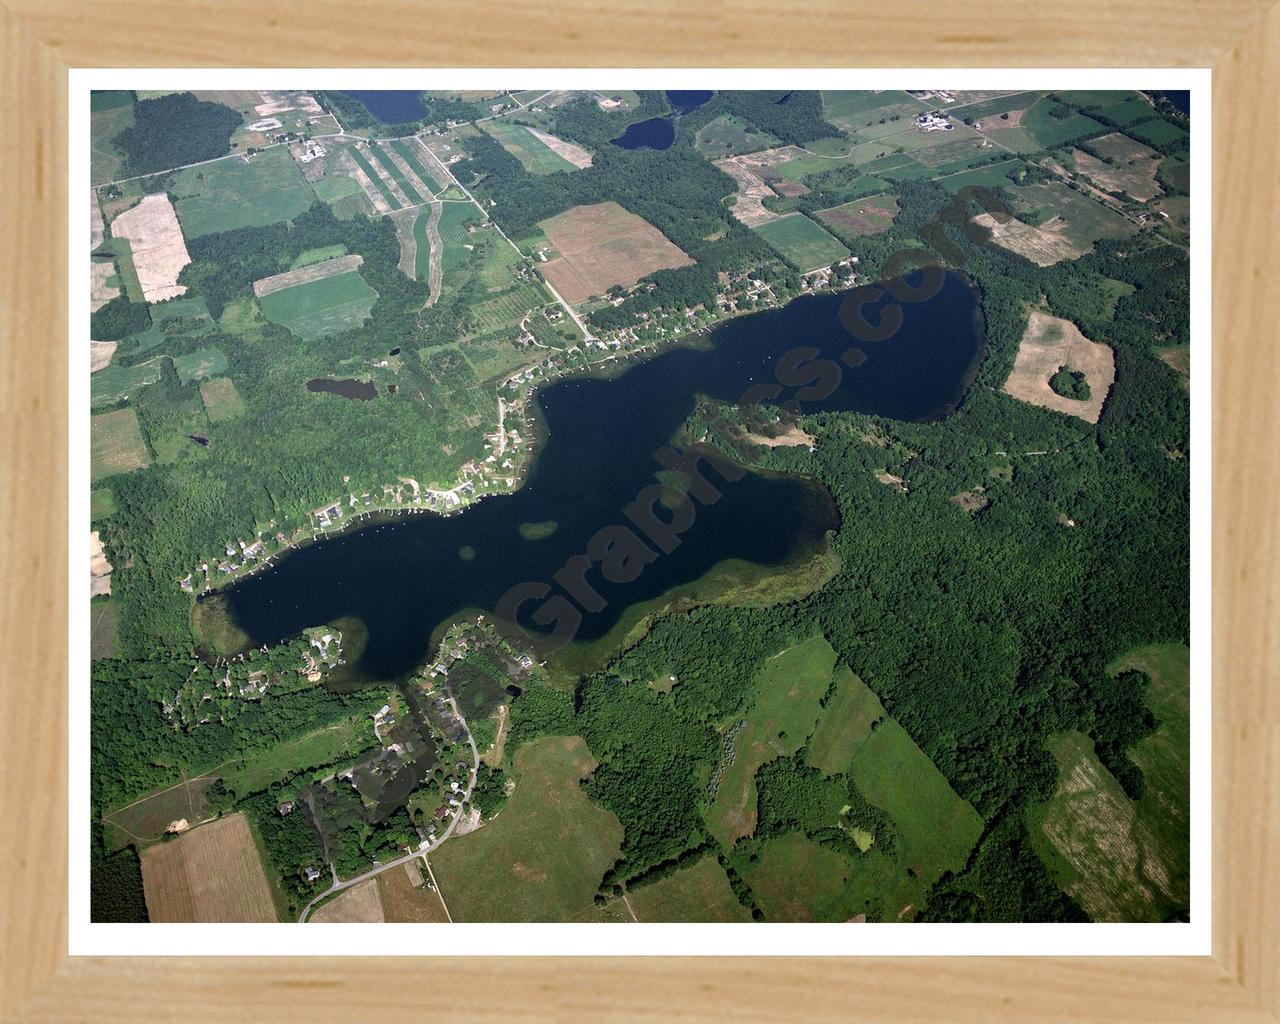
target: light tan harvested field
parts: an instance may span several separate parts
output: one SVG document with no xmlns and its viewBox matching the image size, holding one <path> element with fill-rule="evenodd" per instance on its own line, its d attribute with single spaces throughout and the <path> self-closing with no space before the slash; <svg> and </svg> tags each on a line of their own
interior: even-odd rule
<svg viewBox="0 0 1280 1024">
<path fill-rule="evenodd" d="M 390 212 L 391 208 L 378 186 L 355 161 L 348 152 L 344 150 L 334 164 L 335 172 L 352 178 L 359 184 L 378 215 L 382 215 Z"/>
<path fill-rule="evenodd" d="M 629 288 L 641 278 L 657 270 L 691 265 L 693 261 L 654 227 L 614 202 L 579 206 L 543 221 L 539 225 L 561 256 L 544 264 L 542 269 L 548 281 L 571 303 L 579 303 L 616 285 Z"/>
<path fill-rule="evenodd" d="M 543 273 L 568 302 L 582 302 L 606 292 L 616 284 L 629 288 L 648 273 L 693 264 L 685 252 L 645 220 L 611 201 L 585 206 L 577 206 L 538 224 L 561 255 L 543 265 Z"/>
<path fill-rule="evenodd" d="M 448 923 L 448 916 L 439 894 L 430 888 L 426 873 L 418 866 L 420 862 L 416 860 L 407 863 L 401 868 L 393 868 L 379 874 L 376 879 L 380 889 L 385 921 L 389 922 L 428 923 Z"/>
<path fill-rule="evenodd" d="M 96 372 L 108 366 L 119 343 L 115 341 L 90 341 L 90 365 L 91 373 Z"/>
<path fill-rule="evenodd" d="M 1162 158 L 1158 152 L 1119 133 L 1114 133 L 1091 141 L 1087 144 L 1090 149 L 1115 162 L 1109 163 L 1080 149 L 1075 150 L 1073 155 L 1077 169 L 1107 192 L 1123 191 L 1137 201 L 1147 201 L 1163 191 L 1155 178 Z"/>
<path fill-rule="evenodd" d="M 172 204 L 166 194 L 156 193 L 145 197 L 135 206 L 116 217 L 111 226 L 113 236 L 128 238 L 134 266 L 147 303 L 159 302 L 185 294 L 187 287 L 177 284 L 178 274 L 190 261 L 180 225 Z"/>
<path fill-rule="evenodd" d="M 176 839 L 146 847 L 141 856 L 145 898 L 151 922 L 273 922 L 277 920 L 270 891 L 259 855 L 244 814 L 236 813 L 188 831 Z"/>
<path fill-rule="evenodd" d="M 118 285 L 108 283 L 109 279 L 116 273 L 113 260 L 96 260 L 91 260 L 91 312 L 96 312 L 121 293 Z"/>
<path fill-rule="evenodd" d="M 105 227 L 102 212 L 98 202 L 96 189 L 90 188 L 91 216 L 91 249 L 96 249 L 104 240 Z"/>
<path fill-rule="evenodd" d="M 316 923 L 381 923 L 386 920 L 378 881 L 375 877 L 344 891 L 309 917 L 309 921 Z M 393 868 L 390 872 L 398 870 Z"/>
<path fill-rule="evenodd" d="M 1007 111 L 1007 119 L 1000 114 L 996 114 L 980 119 L 974 126 L 977 131 L 984 133 L 998 129 L 1019 126 L 1028 108 Z"/>
<path fill-rule="evenodd" d="M 111 575 L 113 567 L 106 558 L 100 536 L 99 531 L 93 530 L 91 534 L 91 559 L 90 563 L 91 585 L 91 597 L 102 595 L 109 595 L 111 591 Z"/>
<path fill-rule="evenodd" d="M 989 213 L 983 213 L 974 218 L 974 222 L 991 230 L 993 242 L 1024 257 L 1040 266 L 1049 266 L 1066 259 L 1075 259 L 1088 250 L 1078 246 L 1066 236 L 1062 221 L 1052 220 L 1037 228 L 1006 215 L 1001 220 Z"/>
<path fill-rule="evenodd" d="M 802 151 L 793 146 L 783 146 L 714 161 L 715 166 L 735 179 L 737 190 L 731 210 L 736 219 L 748 227 L 754 227 L 777 219 L 781 216 L 768 210 L 763 206 L 763 200 L 783 194 L 781 190 L 776 191 L 765 181 L 764 173 L 775 166 L 804 155 Z"/>
<path fill-rule="evenodd" d="M 797 424 L 791 424 L 786 430 L 775 436 L 768 436 L 752 433 L 744 433 L 740 435 L 742 439 L 752 444 L 769 448 L 801 446 L 813 446 L 817 440 L 816 436 L 810 434 Z"/>
<path fill-rule="evenodd" d="M 566 141 L 532 127 L 528 127 L 528 131 L 558 155 L 580 169 L 592 166 L 592 155 L 585 149 L 577 145 Z"/>
<path fill-rule="evenodd" d="M 321 280 L 358 269 L 363 264 L 363 257 L 358 254 L 345 255 L 258 280 L 253 285 L 254 293 L 259 298 L 294 286 Z"/>
<path fill-rule="evenodd" d="M 1089 340 L 1069 321 L 1032 309 L 1015 360 L 1014 367 L 1004 387 L 1006 393 L 1020 400 L 1081 418 L 1091 423 L 1096 423 L 1115 377 L 1114 353 L 1109 346 Z M 1090 398 L 1082 401 L 1061 396 L 1052 390 L 1048 381 L 1063 366 L 1083 373 L 1089 386 Z"/>
<path fill-rule="evenodd" d="M 299 109 L 313 115 L 320 115 L 325 112 L 311 94 L 303 92 L 293 92 L 264 90 L 259 93 L 261 101 L 253 107 L 257 118 L 265 118 L 291 110 Z"/>
</svg>

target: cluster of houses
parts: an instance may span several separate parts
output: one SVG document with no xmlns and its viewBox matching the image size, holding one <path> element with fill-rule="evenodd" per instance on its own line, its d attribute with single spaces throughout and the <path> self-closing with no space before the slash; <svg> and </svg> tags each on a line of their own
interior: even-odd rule
<svg viewBox="0 0 1280 1024">
<path fill-rule="evenodd" d="M 229 710 L 221 703 L 227 700 L 259 700 L 271 689 L 286 693 L 321 680 L 325 672 L 343 664 L 340 632 L 330 627 L 318 627 L 303 632 L 307 641 L 295 669 L 273 672 L 250 668 L 247 660 L 251 651 L 217 662 L 213 667 L 197 661 L 182 687 L 170 699 L 161 702 L 162 712 L 176 728 L 194 728 L 220 718 Z"/>
</svg>

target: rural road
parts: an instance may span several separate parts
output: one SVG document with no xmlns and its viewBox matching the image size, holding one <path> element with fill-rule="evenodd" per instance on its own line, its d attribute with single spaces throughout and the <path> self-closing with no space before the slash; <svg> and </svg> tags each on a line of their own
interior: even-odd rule
<svg viewBox="0 0 1280 1024">
<path fill-rule="evenodd" d="M 434 843 L 389 862 L 377 866 L 362 874 L 345 881 L 338 881 L 335 869 L 329 864 L 334 881 L 330 888 L 314 897 L 303 909 L 297 923 L 305 923 L 313 907 L 321 900 L 374 877 L 383 872 L 425 855 L 435 850 L 452 835 L 460 820 L 462 805 L 469 799 L 475 784 L 480 758 L 469 727 L 458 710 L 455 699 L 450 694 L 448 702 L 453 712 L 463 725 L 473 757 L 473 764 L 462 799 L 455 810 L 445 831 Z"/>
</svg>

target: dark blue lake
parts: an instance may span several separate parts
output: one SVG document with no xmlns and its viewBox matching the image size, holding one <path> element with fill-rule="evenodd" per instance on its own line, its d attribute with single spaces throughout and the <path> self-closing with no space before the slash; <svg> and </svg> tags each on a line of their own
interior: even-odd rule
<svg viewBox="0 0 1280 1024">
<path fill-rule="evenodd" d="M 964 396 L 985 350 L 978 298 L 963 276 L 949 272 L 940 293 L 927 302 L 902 305 L 904 324 L 892 338 L 863 346 L 866 362 L 836 374 L 834 389 L 819 399 L 801 389 L 815 374 L 780 371 L 801 347 L 805 365 L 835 368 L 854 341 L 840 321 L 841 295 L 803 296 L 784 308 L 730 320 L 688 346 L 672 348 L 611 378 L 583 377 L 548 385 L 535 396 L 545 429 L 542 445 L 524 487 L 512 494 L 488 497 L 455 516 L 397 516 L 293 551 L 269 570 L 247 578 L 219 597 L 254 643 L 276 642 L 308 627 L 353 615 L 366 625 L 369 637 L 356 671 L 365 678 L 395 679 L 424 661 L 432 628 L 469 608 L 492 612 L 516 584 L 547 585 L 552 594 L 562 594 L 558 573 L 574 557 L 590 551 L 599 530 L 630 521 L 623 511 L 647 487 L 672 478 L 654 454 L 667 445 L 704 396 L 736 404 L 753 385 L 788 383 L 772 400 L 802 399 L 804 411 L 854 410 L 907 420 L 931 420 L 947 415 Z M 603 579 L 600 564 L 589 564 L 583 577 L 604 604 L 583 610 L 579 639 L 601 638 L 631 605 L 657 598 L 701 578 L 726 559 L 770 567 L 798 564 L 824 548 L 840 521 L 826 489 L 808 478 L 748 473 L 733 481 L 702 461 L 698 467 L 722 497 L 696 507 L 696 516 L 670 553 L 656 553 L 629 582 Z M 538 599 L 521 606 L 521 623 L 541 610 Z"/>
<path fill-rule="evenodd" d="M 373 90 L 369 91 L 344 91 L 343 95 L 358 101 L 378 120 L 386 124 L 398 124 L 415 121 L 425 117 L 428 112 L 420 91 L 398 90 Z"/>
<path fill-rule="evenodd" d="M 709 101 L 713 94 L 712 90 L 687 90 L 683 91 L 667 90 L 666 95 L 667 99 L 679 114 L 687 114 Z"/>
<path fill-rule="evenodd" d="M 671 146 L 675 138 L 675 127 L 672 119 L 668 117 L 656 117 L 629 125 L 621 135 L 611 140 L 613 144 L 629 150 L 644 148 L 656 150 L 665 150 Z"/>
<path fill-rule="evenodd" d="M 1178 111 L 1189 116 L 1190 108 L 1190 90 L 1183 90 L 1181 91 L 1164 91 L 1163 95 Z"/>
</svg>

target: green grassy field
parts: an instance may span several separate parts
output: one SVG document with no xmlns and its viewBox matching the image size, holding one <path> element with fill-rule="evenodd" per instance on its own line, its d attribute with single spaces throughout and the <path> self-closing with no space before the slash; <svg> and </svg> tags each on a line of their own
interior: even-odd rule
<svg viewBox="0 0 1280 1024">
<path fill-rule="evenodd" d="M 363 152 L 355 146 L 350 146 L 347 151 L 353 160 L 365 173 L 388 205 L 392 211 L 402 208 L 402 204 L 379 175 Z"/>
<path fill-rule="evenodd" d="M 577 169 L 574 164 L 563 158 L 530 132 L 527 127 L 508 121 L 491 120 L 484 123 L 485 130 L 491 135 L 532 174 L 544 175 L 562 171 L 572 171 Z"/>
<path fill-rule="evenodd" d="M 92 659 L 116 656 L 118 607 L 112 598 L 91 601 L 90 616 L 90 653 Z"/>
<path fill-rule="evenodd" d="M 238 156 L 180 171 L 171 177 L 169 191 L 178 197 L 176 209 L 184 234 L 190 238 L 242 227 L 265 225 L 292 219 L 307 210 L 315 195 L 282 145 L 259 153 L 246 162 Z"/>
<path fill-rule="evenodd" d="M 804 272 L 826 266 L 849 256 L 848 251 L 836 239 L 814 222 L 802 214 L 796 213 L 753 228 L 759 235 L 790 262 Z"/>
<path fill-rule="evenodd" d="M 424 184 L 434 189 L 438 192 L 445 187 L 435 174 L 431 173 L 427 168 L 426 163 L 410 145 L 402 139 L 394 139 L 388 145 L 399 155 Z"/>
<path fill-rule="evenodd" d="M 118 133 L 134 124 L 133 99 L 129 91 L 99 91 L 91 94 L 90 111 L 91 155 L 91 180 L 95 185 L 118 178 L 124 170 L 124 156 L 110 142 Z"/>
<path fill-rule="evenodd" d="M 594 758 L 579 737 L 543 737 L 516 750 L 512 767 L 517 786 L 500 814 L 481 830 L 449 840 L 429 860 L 453 920 L 461 922 L 521 921 L 573 921 L 593 914 L 593 898 L 604 871 L 613 863 L 621 851 L 622 827 L 614 815 L 590 802 L 579 782 L 594 769 Z"/>
<path fill-rule="evenodd" d="M 329 766 L 344 758 L 353 758 L 375 743 L 371 721 L 365 716 L 354 716 L 330 726 L 308 733 L 220 771 L 225 786 L 239 798 L 265 790 L 273 783 L 295 772 Z"/>
<path fill-rule="evenodd" d="M 768 840 L 763 846 L 758 863 L 743 874 L 768 922 L 842 922 L 864 914 L 867 920 L 896 920 L 900 914 L 905 917 L 922 904 L 926 886 L 920 879 L 913 879 L 877 850 L 857 859 L 816 843 L 798 832 Z"/>
<path fill-rule="evenodd" d="M 443 206 L 439 230 L 444 250 L 442 254 L 442 268 L 447 285 L 450 273 L 465 265 L 470 260 L 470 252 L 466 247 L 475 244 L 466 230 L 469 225 L 478 224 L 481 219 L 481 212 L 471 202 L 445 202 Z"/>
<path fill-rule="evenodd" d="M 822 96 L 824 117 L 861 141 L 880 137 L 910 127 L 911 119 L 924 111 L 926 105 L 904 92 L 890 90 L 881 92 L 859 92 L 823 91 Z"/>
<path fill-rule="evenodd" d="M 108 517 L 117 509 L 113 493 L 108 487 L 91 490 L 91 520 L 95 522 Z"/>
<path fill-rule="evenodd" d="M 109 476 L 148 466 L 151 460 L 148 448 L 143 438 L 136 414 L 132 408 L 124 408 L 91 417 L 91 480 L 95 482 Z"/>
<path fill-rule="evenodd" d="M 693 865 L 648 885 L 628 890 L 627 899 L 640 922 L 745 922 L 751 919 L 750 914 L 735 897 L 723 869 L 714 856 L 707 856 Z"/>
<path fill-rule="evenodd" d="M 738 118 L 729 114 L 722 114 L 698 130 L 695 137 L 695 148 L 709 159 L 714 160 L 729 156 L 756 151 L 778 145 L 780 141 L 770 134 L 754 131 Z"/>
<path fill-rule="evenodd" d="M 380 144 L 370 144 L 370 152 L 374 158 L 399 187 L 411 204 L 416 205 L 422 204 L 425 200 L 411 184 L 403 172 Z"/>
<path fill-rule="evenodd" d="M 355 196 L 364 196 L 364 191 L 360 184 L 353 178 L 347 175 L 335 174 L 323 178 L 313 183 L 314 192 L 321 200 L 332 205 Z"/>
<path fill-rule="evenodd" d="M 303 340 L 312 340 L 359 326 L 367 317 L 378 294 L 364 282 L 358 269 L 280 290 L 261 297 L 259 301 L 264 314 L 268 319 L 285 327 Z"/>
<path fill-rule="evenodd" d="M 873 729 L 870 736 L 856 749 L 849 772 L 865 798 L 891 815 L 897 825 L 903 861 L 922 879 L 931 884 L 946 870 L 960 870 L 982 830 L 982 820 L 974 809 L 953 791 L 936 766 L 894 719 L 889 718 Z"/>
<path fill-rule="evenodd" d="M 160 346 L 172 337 L 199 337 L 214 331 L 215 326 L 204 299 L 200 297 L 180 297 L 150 307 L 151 325 L 146 331 L 128 337 L 125 350 L 129 352 L 142 352 Z"/>
<path fill-rule="evenodd" d="M 975 122 L 981 122 L 985 119 L 995 117 L 1005 112 L 1028 108 L 1044 95 L 1042 92 L 1015 92 L 1005 96 L 995 97 L 966 105 L 947 108 L 947 112 L 954 118 L 963 121 L 971 119 Z"/>
<path fill-rule="evenodd" d="M 428 278 L 430 255 L 430 241 L 426 228 L 431 215 L 431 210 L 430 206 L 424 206 L 418 212 L 413 224 L 413 233 L 415 241 L 415 280 L 424 281 Z"/>
<path fill-rule="evenodd" d="M 1026 167 L 1025 162 L 1014 158 L 1001 162 L 950 174 L 937 180 L 938 185 L 953 194 L 968 186 L 975 185 L 989 188 L 1008 187 L 1013 183 L 1008 175 Z"/>
<path fill-rule="evenodd" d="M 841 664 L 836 667 L 836 692 L 825 708 L 808 745 L 806 756 L 807 763 L 829 775 L 837 775 L 847 771 L 859 747 L 870 736 L 873 722 L 885 716 L 884 709 L 878 699 L 846 665 Z"/>
<path fill-rule="evenodd" d="M 1019 125 L 1013 127 L 997 128 L 988 133 L 990 138 L 1019 153 L 1030 153 L 1049 148 L 1093 134 L 1105 132 L 1105 126 L 1081 114 L 1074 112 L 1063 118 L 1056 117 L 1050 112 L 1060 105 L 1057 101 L 1043 97 L 1026 110 Z"/>
<path fill-rule="evenodd" d="M 1135 228 L 1128 220 L 1089 197 L 1071 189 L 1064 182 L 1054 180 L 1046 182 L 1010 188 L 1017 210 L 1028 217 L 1033 225 L 1038 226 L 1052 220 L 1055 232 L 1066 238 L 1081 252 L 1087 252 L 1095 241 L 1104 238 L 1124 238 L 1134 234 Z"/>
<path fill-rule="evenodd" d="M 820 701 L 830 685 L 837 655 L 823 637 L 816 637 L 786 650 L 763 664 L 756 675 L 756 696 L 745 717 L 746 722 L 734 741 L 734 763 L 724 770 L 713 801 L 703 812 L 710 831 L 727 848 L 739 837 L 753 833 L 757 814 L 756 772 L 762 765 L 778 757 L 789 755 L 801 748 L 821 713 Z"/>
<path fill-rule="evenodd" d="M 1141 141 L 1157 147 L 1173 142 L 1187 138 L 1188 134 L 1182 127 L 1163 120 L 1154 120 L 1145 123 L 1133 125 L 1126 129 L 1129 135 Z"/>
<path fill-rule="evenodd" d="M 1151 116 L 1153 112 L 1153 108 L 1149 102 L 1140 96 L 1130 94 L 1130 98 L 1123 99 L 1115 103 L 1089 108 L 1086 113 L 1103 117 L 1119 126 L 1125 126 Z"/>
<path fill-rule="evenodd" d="M 126 367 L 118 364 L 113 364 L 91 376 L 91 407 L 97 407 L 113 404 L 134 395 L 144 387 L 160 379 L 162 364 L 161 359 L 151 359 L 144 363 Z"/>
<path fill-rule="evenodd" d="M 116 259 L 117 275 L 126 295 L 131 302 L 145 303 L 145 297 L 134 264 L 129 240 L 123 237 L 117 238 L 113 237 L 104 241 L 101 250 L 113 253 Z"/>
<path fill-rule="evenodd" d="M 289 270 L 297 269 L 346 255 L 347 251 L 346 246 L 340 242 L 332 245 L 306 250 L 298 255 L 290 265 Z"/>
<path fill-rule="evenodd" d="M 227 356 L 218 347 L 198 350 L 181 356 L 173 357 L 173 363 L 182 384 L 186 384 L 225 373 L 228 367 Z"/>
</svg>

